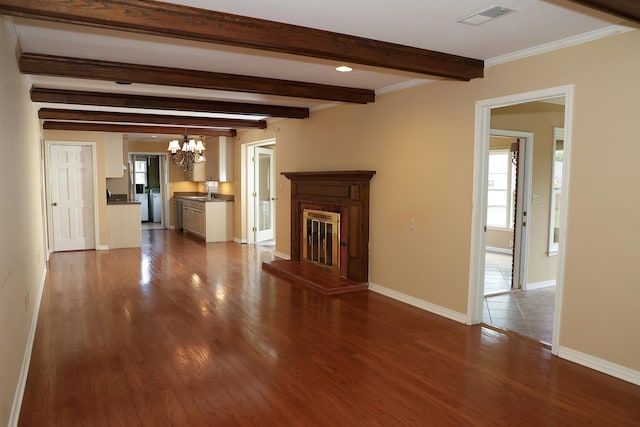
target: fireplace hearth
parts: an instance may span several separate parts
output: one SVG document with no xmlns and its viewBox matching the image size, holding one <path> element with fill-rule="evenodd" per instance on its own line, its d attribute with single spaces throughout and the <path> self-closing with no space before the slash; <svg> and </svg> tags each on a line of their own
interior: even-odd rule
<svg viewBox="0 0 640 427">
<path fill-rule="evenodd" d="M 370 182 L 376 171 L 355 171 L 302 172 L 285 172 L 284 175 L 291 180 L 291 260 L 279 260 L 263 263 L 264 269 L 325 294 L 337 294 L 368 289 L 369 204 Z"/>
</svg>

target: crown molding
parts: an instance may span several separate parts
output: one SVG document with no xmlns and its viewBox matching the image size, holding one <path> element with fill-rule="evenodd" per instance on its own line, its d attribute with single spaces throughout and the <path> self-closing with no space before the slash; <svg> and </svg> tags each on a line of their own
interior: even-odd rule
<svg viewBox="0 0 640 427">
<path fill-rule="evenodd" d="M 534 47 L 495 57 L 485 60 L 485 69 L 497 65 L 557 50 L 576 45 L 601 39 L 614 35 L 636 30 L 634 28 L 618 25 L 613 25 L 607 27 L 578 35 L 540 45 Z"/>
</svg>

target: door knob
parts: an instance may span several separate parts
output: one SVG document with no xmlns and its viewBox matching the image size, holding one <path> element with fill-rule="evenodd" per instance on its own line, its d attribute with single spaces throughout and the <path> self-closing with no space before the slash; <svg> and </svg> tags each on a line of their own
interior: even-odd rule
<svg viewBox="0 0 640 427">
<path fill-rule="evenodd" d="M 55 207 L 57 206 L 57 202 L 53 202 L 51 205 Z"/>
</svg>

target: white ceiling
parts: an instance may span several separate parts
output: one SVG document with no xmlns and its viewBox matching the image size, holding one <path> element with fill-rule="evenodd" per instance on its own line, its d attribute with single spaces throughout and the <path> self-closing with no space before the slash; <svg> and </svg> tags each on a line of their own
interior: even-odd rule
<svg viewBox="0 0 640 427">
<path fill-rule="evenodd" d="M 449 0 L 326 0 L 315 2 L 296 0 L 272 0 L 266 1 L 244 0 L 172 0 L 173 3 L 304 26 L 486 60 L 624 23 L 621 19 L 580 6 L 565 0 Z M 350 64 L 355 70 L 349 74 L 336 72 L 335 67 L 342 64 L 331 61 L 189 41 L 19 18 L 12 18 L 18 40 L 24 52 L 47 54 L 246 75 L 372 89 L 379 93 L 429 81 L 427 76 Z M 332 102 L 255 94 L 135 84 L 124 87 L 111 82 L 40 76 L 30 76 L 34 86 L 51 88 L 125 93 L 259 103 L 309 108 L 313 110 L 333 105 Z M 457 23 L 459 19 L 496 4 L 518 10 L 479 26 Z M 124 111 L 100 107 L 104 111 Z M 46 107 L 64 107 L 51 104 Z"/>
</svg>

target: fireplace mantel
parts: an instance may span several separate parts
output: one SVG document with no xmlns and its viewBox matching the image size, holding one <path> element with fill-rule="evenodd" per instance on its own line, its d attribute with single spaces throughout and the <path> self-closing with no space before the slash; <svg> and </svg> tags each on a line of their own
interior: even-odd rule
<svg viewBox="0 0 640 427">
<path fill-rule="evenodd" d="M 342 171 L 282 172 L 284 176 L 291 180 L 291 260 L 295 262 L 301 262 L 303 249 L 301 240 L 302 230 L 302 212 L 305 208 L 322 209 L 329 211 L 340 212 L 346 219 L 346 235 L 341 236 L 341 246 L 345 247 L 344 272 L 340 275 L 356 283 L 368 283 L 369 210 L 370 182 L 376 171 L 351 170 Z"/>
</svg>

